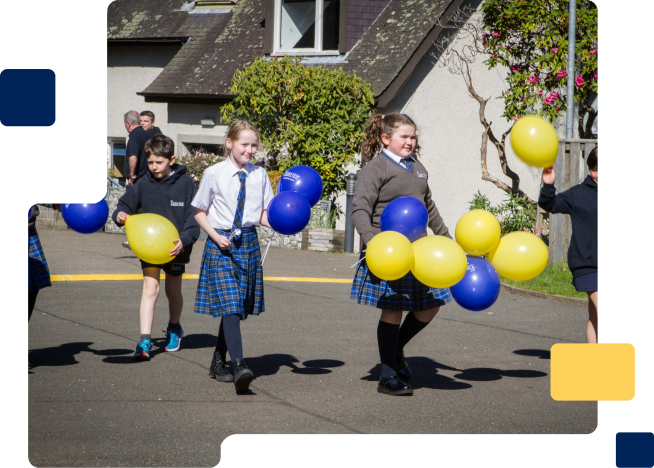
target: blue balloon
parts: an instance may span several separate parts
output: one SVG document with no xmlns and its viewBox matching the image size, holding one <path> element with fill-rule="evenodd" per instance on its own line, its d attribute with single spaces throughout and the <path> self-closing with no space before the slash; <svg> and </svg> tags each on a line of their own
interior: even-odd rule
<svg viewBox="0 0 654 468">
<path fill-rule="evenodd" d="M 305 197 L 311 208 L 315 206 L 322 196 L 323 188 L 323 184 L 322 179 L 316 170 L 308 166 L 300 165 L 287 170 L 282 176 L 278 184 L 278 194 L 285 192 L 295 192 L 299 193 Z"/>
<path fill-rule="evenodd" d="M 100 202 L 92 204 L 66 204 L 62 205 L 62 215 L 64 220 L 69 227 L 77 232 L 85 234 L 95 233 L 104 227 L 107 221 L 109 213 L 109 209 L 106 200 L 102 199 Z"/>
<path fill-rule="evenodd" d="M 498 273 L 490 262 L 480 257 L 468 256 L 467 259 L 468 264 L 466 273 L 461 281 L 450 288 L 450 292 L 457 303 L 465 309 L 472 311 L 482 311 L 492 306 L 496 301 L 500 292 L 500 278 Z"/>
<path fill-rule="evenodd" d="M 294 192 L 284 192 L 274 196 L 268 207 L 267 216 L 270 226 L 277 232 L 284 235 L 293 235 L 299 233 L 308 225 L 311 215 L 311 208 L 308 202 L 301 194 Z"/>
<path fill-rule="evenodd" d="M 425 235 L 429 218 L 427 210 L 424 203 L 413 197 L 405 196 L 397 198 L 389 203 L 383 210 L 380 221 L 381 231 L 396 231 L 406 236 L 412 243 Z"/>
</svg>

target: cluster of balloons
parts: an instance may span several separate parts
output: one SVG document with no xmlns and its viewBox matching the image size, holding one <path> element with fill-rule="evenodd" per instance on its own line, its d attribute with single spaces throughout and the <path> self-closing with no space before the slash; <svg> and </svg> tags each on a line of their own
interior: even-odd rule
<svg viewBox="0 0 654 468">
<path fill-rule="evenodd" d="M 536 115 L 529 115 L 521 118 L 516 122 L 511 130 L 510 137 L 511 146 L 518 157 L 527 164 L 537 167 L 551 167 L 554 163 L 557 157 L 559 144 L 557 135 L 555 130 L 551 124 L 542 118 Z"/>
<path fill-rule="evenodd" d="M 368 244 L 366 252 L 366 261 L 369 269 L 375 276 L 388 281 L 401 278 L 411 271 L 417 280 L 428 286 L 439 288 L 449 288 L 453 297 L 461 307 L 473 311 L 480 311 L 491 307 L 499 297 L 500 287 L 500 274 L 512 280 L 521 281 L 533 278 L 541 273 L 547 264 L 548 250 L 543 241 L 533 234 L 525 232 L 513 232 L 502 237 L 500 225 L 495 216 L 485 210 L 472 210 L 463 216 L 457 224 L 455 232 L 456 242 L 444 236 L 425 236 L 428 218 L 427 210 L 420 201 L 411 197 L 401 197 L 388 204 L 381 216 L 382 232 L 376 235 Z M 488 255 L 488 261 L 481 256 Z"/>
<path fill-rule="evenodd" d="M 323 187 L 322 179 L 316 170 L 308 166 L 300 165 L 287 170 L 282 176 L 278 184 L 278 192 L 271 201 L 267 209 L 268 222 L 275 232 L 285 235 L 293 235 L 299 233 L 309 224 L 312 209 L 322 197 Z"/>
</svg>

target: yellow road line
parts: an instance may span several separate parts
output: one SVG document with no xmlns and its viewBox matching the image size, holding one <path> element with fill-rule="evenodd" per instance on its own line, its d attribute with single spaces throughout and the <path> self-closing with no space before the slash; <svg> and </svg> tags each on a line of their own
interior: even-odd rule
<svg viewBox="0 0 654 468">
<path fill-rule="evenodd" d="M 54 282 L 69 281 L 119 281 L 142 280 L 143 274 L 83 274 L 81 275 L 51 275 L 50 279 Z M 306 282 L 327 283 L 352 283 L 351 279 L 318 278 L 304 277 L 263 277 L 264 281 Z M 200 275 L 194 274 L 184 274 L 183 279 L 198 279 Z M 165 274 L 161 273 L 161 279 L 165 279 Z"/>
</svg>

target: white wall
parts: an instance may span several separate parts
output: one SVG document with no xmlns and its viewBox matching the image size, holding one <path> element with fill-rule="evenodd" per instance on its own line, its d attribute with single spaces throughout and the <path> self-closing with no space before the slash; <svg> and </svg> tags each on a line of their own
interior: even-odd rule
<svg viewBox="0 0 654 468">
<path fill-rule="evenodd" d="M 155 123 L 165 134 L 167 103 L 146 103 L 143 97 L 135 94 L 146 89 L 154 80 L 175 55 L 180 48 L 180 44 L 154 44 L 152 45 L 129 45 L 108 47 L 107 78 L 107 137 L 126 137 L 123 116 L 128 110 L 135 110 L 139 112 L 150 109 L 155 115 Z"/>
</svg>

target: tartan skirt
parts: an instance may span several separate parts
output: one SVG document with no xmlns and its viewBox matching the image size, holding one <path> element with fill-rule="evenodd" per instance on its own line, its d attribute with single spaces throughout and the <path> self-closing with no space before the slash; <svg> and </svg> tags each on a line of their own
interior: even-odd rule
<svg viewBox="0 0 654 468">
<path fill-rule="evenodd" d="M 50 274 L 46 259 L 44 255 L 38 234 L 35 228 L 29 228 L 28 231 L 29 242 L 28 253 L 28 268 L 29 290 L 30 294 L 37 292 L 41 289 L 51 286 Z"/>
<path fill-rule="evenodd" d="M 356 300 L 360 304 L 376 307 L 380 309 L 399 311 L 421 311 L 444 305 L 452 300 L 448 289 L 433 288 L 420 283 L 411 272 L 398 280 L 388 281 L 380 279 L 370 272 L 364 258 L 359 264 L 351 287 L 351 299 Z"/>
<path fill-rule="evenodd" d="M 263 276 L 261 262 L 261 256 L 258 238 L 255 227 L 242 228 L 241 238 L 231 240 L 232 244 L 229 249 L 221 250 L 211 238 L 207 238 L 203 254 L 195 302 L 195 312 L 219 317 L 235 314 L 240 315 L 242 320 L 246 319 L 248 315 L 258 315 L 265 311 L 263 289 Z M 226 231 L 216 230 L 220 234 L 229 237 L 230 233 Z"/>
</svg>

